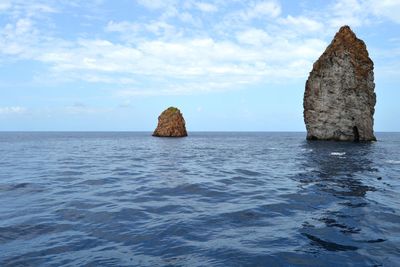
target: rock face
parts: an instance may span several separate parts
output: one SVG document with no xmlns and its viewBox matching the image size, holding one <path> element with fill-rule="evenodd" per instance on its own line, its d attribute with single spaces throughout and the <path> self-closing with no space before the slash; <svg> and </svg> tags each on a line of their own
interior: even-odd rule
<svg viewBox="0 0 400 267">
<path fill-rule="evenodd" d="M 160 137 L 183 137 L 187 136 L 187 132 L 185 126 L 185 121 L 179 109 L 174 107 L 170 107 L 162 112 L 158 119 L 158 125 L 153 134 L 153 136 Z"/>
<path fill-rule="evenodd" d="M 312 70 L 306 83 L 303 106 L 304 106 L 304 118 L 307 130 L 307 139 L 312 140 L 364 141 L 371 141 L 376 140 L 373 131 L 373 116 L 375 111 L 376 97 L 374 90 L 375 86 L 374 82 L 373 63 L 369 56 L 365 43 L 356 37 L 352 30 L 347 26 L 342 26 L 331 43 L 320 57 L 314 64 Z"/>
</svg>

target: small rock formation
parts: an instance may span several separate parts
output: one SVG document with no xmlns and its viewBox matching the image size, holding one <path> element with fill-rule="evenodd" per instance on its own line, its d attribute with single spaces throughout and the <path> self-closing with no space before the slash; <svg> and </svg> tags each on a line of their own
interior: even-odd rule
<svg viewBox="0 0 400 267">
<path fill-rule="evenodd" d="M 187 132 L 185 126 L 185 121 L 179 109 L 174 107 L 170 107 L 162 112 L 158 119 L 158 125 L 153 134 L 153 136 L 160 137 L 187 137 Z"/>
<path fill-rule="evenodd" d="M 369 56 L 365 43 L 362 40 L 358 39 L 349 26 L 342 26 L 331 43 L 320 57 L 314 64 L 312 70 L 306 83 L 303 106 L 304 106 L 304 118 L 307 130 L 307 139 L 314 140 L 363 141 L 376 141 L 373 131 L 373 116 L 375 111 L 376 97 L 374 90 L 375 86 L 374 82 L 373 63 Z"/>
</svg>

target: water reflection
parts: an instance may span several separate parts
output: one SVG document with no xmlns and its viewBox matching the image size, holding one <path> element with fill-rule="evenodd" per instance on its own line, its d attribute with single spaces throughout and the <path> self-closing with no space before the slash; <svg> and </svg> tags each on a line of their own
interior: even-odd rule
<svg viewBox="0 0 400 267">
<path fill-rule="evenodd" d="M 342 251 L 347 251 L 354 254 L 360 247 L 362 242 L 360 234 L 362 230 L 369 204 L 367 197 L 368 192 L 377 190 L 366 182 L 370 179 L 374 179 L 378 170 L 374 168 L 371 156 L 374 144 L 366 143 L 310 142 L 305 142 L 302 147 L 302 164 L 301 169 L 305 171 L 298 174 L 295 179 L 300 182 L 303 193 L 307 194 L 310 198 L 315 197 L 322 199 L 321 203 L 303 223 L 300 233 L 309 240 L 310 247 L 306 248 L 306 251 L 315 253 L 315 249 L 329 252 Z"/>
<path fill-rule="evenodd" d="M 363 184 L 362 179 L 365 175 L 372 176 L 371 174 L 378 171 L 373 165 L 370 155 L 374 144 L 368 143 L 347 143 L 325 142 L 308 142 L 303 144 L 302 155 L 304 159 L 302 163 L 303 169 L 310 170 L 300 175 L 302 183 L 315 183 L 322 191 L 330 193 L 335 196 L 340 197 L 364 197 L 368 191 L 375 191 L 374 187 Z"/>
</svg>

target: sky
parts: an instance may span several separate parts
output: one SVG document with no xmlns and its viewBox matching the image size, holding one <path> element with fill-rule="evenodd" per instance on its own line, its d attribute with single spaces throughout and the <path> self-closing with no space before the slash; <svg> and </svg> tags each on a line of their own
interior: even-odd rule
<svg viewBox="0 0 400 267">
<path fill-rule="evenodd" d="M 200 0 L 85 0 L 0 0 L 0 131 L 152 131 L 156 127 L 158 115 L 168 106 L 176 106 L 183 112 L 188 131 L 305 131 L 302 106 L 305 83 L 313 64 L 323 52 L 341 25 L 349 25 L 361 40 L 366 42 L 370 55 L 375 64 L 375 77 L 377 100 L 375 119 L 375 131 L 400 131 L 400 91 L 398 87 L 400 80 L 400 0 Z"/>
</svg>

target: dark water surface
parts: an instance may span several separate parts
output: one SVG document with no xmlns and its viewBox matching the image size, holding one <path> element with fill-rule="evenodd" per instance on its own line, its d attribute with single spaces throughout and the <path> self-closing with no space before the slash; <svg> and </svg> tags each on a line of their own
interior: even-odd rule
<svg viewBox="0 0 400 267">
<path fill-rule="evenodd" d="M 368 144 L 325 142 L 306 142 L 304 133 L 192 133 L 190 137 L 182 139 L 165 139 L 153 138 L 147 133 L 0 133 L 0 266 L 400 266 L 400 134 L 377 134 L 379 142 Z"/>
</svg>

